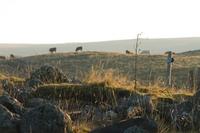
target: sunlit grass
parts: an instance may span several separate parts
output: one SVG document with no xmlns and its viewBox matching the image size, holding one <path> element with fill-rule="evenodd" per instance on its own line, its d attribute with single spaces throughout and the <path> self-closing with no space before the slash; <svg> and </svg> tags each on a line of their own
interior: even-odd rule
<svg viewBox="0 0 200 133">
<path fill-rule="evenodd" d="M 129 80 L 127 76 L 123 75 L 120 74 L 110 69 L 108 70 L 95 69 L 93 68 L 90 73 L 85 76 L 85 81 L 84 79 L 83 84 L 70 84 L 66 83 L 58 84 L 46 84 L 39 87 L 36 92 L 37 98 L 38 96 L 50 99 L 54 98 L 57 99 L 73 99 L 86 101 L 94 103 L 101 101 L 104 102 L 111 102 L 112 105 L 116 105 L 116 98 L 121 96 L 122 98 L 123 96 L 127 97 L 134 93 L 134 94 L 151 96 L 151 98 L 155 101 L 159 98 L 170 98 L 176 100 L 184 100 L 189 97 L 191 97 L 194 93 L 193 91 L 182 89 L 169 88 L 161 87 L 157 84 L 149 86 L 142 86 L 142 85 L 138 83 L 138 85 L 136 89 L 134 87 L 134 81 Z"/>
<path fill-rule="evenodd" d="M 15 76 L 9 76 L 8 74 L 8 76 L 1 73 L 0 74 L 0 80 L 7 80 L 15 82 L 24 82 L 26 80 L 24 78 L 20 78 Z"/>
<path fill-rule="evenodd" d="M 58 84 L 46 84 L 39 87 L 33 96 L 45 98 L 52 100 L 64 100 L 68 102 L 68 100 L 75 101 L 79 104 L 83 101 L 89 104 L 97 104 L 101 102 L 107 103 L 113 106 L 116 106 L 118 97 L 127 97 L 136 92 L 139 95 L 148 95 L 153 99 L 153 103 L 158 101 L 159 98 L 169 98 L 173 100 L 183 101 L 187 98 L 192 96 L 196 91 L 191 89 L 175 88 L 170 88 L 164 87 L 163 81 L 159 80 L 158 74 L 162 74 L 165 72 L 160 70 L 164 70 L 165 64 L 164 60 L 166 60 L 164 56 L 157 56 L 151 58 L 151 66 L 149 66 L 149 57 L 145 56 L 140 56 L 138 71 L 138 82 L 136 90 L 133 78 L 129 78 L 134 76 L 132 65 L 133 62 L 129 63 L 133 59 L 131 55 L 114 54 L 98 53 L 82 53 L 79 55 L 75 55 L 74 53 L 57 55 L 46 55 L 40 59 L 37 57 L 29 57 L 28 60 L 32 58 L 40 64 L 44 61 L 49 62 L 53 64 L 57 63 L 59 67 L 65 71 L 67 68 L 69 72 L 80 71 L 85 74 L 82 79 L 84 84 L 70 84 L 66 83 Z M 89 132 L 93 125 L 92 120 L 90 124 L 86 123 L 82 123 L 74 125 L 74 132 L 76 133 Z M 187 65 L 186 68 L 189 65 L 188 60 L 197 61 L 199 58 L 187 58 L 177 57 L 174 66 L 175 69 L 184 68 L 183 64 Z M 157 121 L 160 133 L 166 133 L 170 131 L 170 126 L 163 120 L 159 120 Z M 156 71 L 151 75 L 155 78 L 154 82 L 149 81 L 151 82 L 147 85 L 142 83 L 141 77 L 147 78 L 150 67 Z M 12 76 L 6 76 L 0 73 L 0 80 L 7 79 L 14 82 L 24 82 L 24 79 Z M 101 64 L 97 66 L 93 66 L 97 61 L 97 59 L 104 60 L 105 66 L 101 66 Z M 178 76 L 187 75 L 187 71 L 185 69 L 178 72 Z M 194 65 L 199 65 L 195 61 L 190 67 Z M 0 86 L 0 96 L 3 92 Z M 182 87 L 185 82 L 180 81 Z M 58 62 L 64 61 L 62 63 L 58 63 Z M 106 58 L 109 57 L 109 60 Z M 132 71 L 129 73 L 127 72 Z"/>
<path fill-rule="evenodd" d="M 85 76 L 84 81 L 84 83 L 89 84 L 97 84 L 104 83 L 106 87 L 107 86 L 115 88 L 121 88 L 119 87 L 128 88 L 126 89 L 131 88 L 134 86 L 133 82 L 129 81 L 128 77 L 123 75 L 116 72 L 112 69 L 104 70 L 98 70 L 93 67 L 92 66 L 92 70 L 89 73 L 89 74 Z"/>
</svg>

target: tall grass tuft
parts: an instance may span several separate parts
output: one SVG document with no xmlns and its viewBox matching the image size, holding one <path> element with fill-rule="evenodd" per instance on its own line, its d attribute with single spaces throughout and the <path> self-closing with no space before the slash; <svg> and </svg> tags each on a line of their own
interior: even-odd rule
<svg viewBox="0 0 200 133">
<path fill-rule="evenodd" d="M 114 69 L 107 69 L 107 70 L 99 68 L 100 67 L 95 67 L 93 66 L 90 72 L 86 75 L 84 79 L 84 83 L 89 84 L 103 84 L 108 87 L 118 88 L 122 87 L 123 88 L 129 88 L 134 86 L 134 83 L 129 80 L 127 76 L 123 75 L 118 72 L 113 70 Z"/>
</svg>

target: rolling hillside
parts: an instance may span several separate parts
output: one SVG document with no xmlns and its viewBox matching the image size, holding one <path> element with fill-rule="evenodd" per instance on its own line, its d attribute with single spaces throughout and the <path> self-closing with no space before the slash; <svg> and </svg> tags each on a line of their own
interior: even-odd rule
<svg viewBox="0 0 200 133">
<path fill-rule="evenodd" d="M 132 80 L 134 79 L 134 63 L 135 59 L 134 55 L 129 55 L 117 53 L 103 52 L 83 52 L 77 54 L 72 52 L 70 53 L 44 54 L 44 55 L 33 56 L 15 59 L 16 60 L 10 60 L 0 61 L 0 68 L 1 72 L 22 77 L 29 77 L 30 72 L 44 64 L 51 64 L 60 68 L 68 75 L 71 77 L 75 77 L 80 79 L 84 77 L 93 68 L 101 71 L 102 70 L 112 69 L 115 73 L 122 74 L 128 77 Z M 163 81 L 165 81 L 166 75 L 166 55 L 154 55 L 150 56 L 140 55 L 138 59 L 138 79 L 142 82 L 146 84 L 151 83 L 155 83 L 164 84 Z M 188 74 L 189 70 L 194 70 L 200 67 L 200 56 L 191 56 L 182 54 L 175 55 L 175 61 L 173 67 L 173 81 L 177 86 L 182 85 L 182 87 L 186 87 L 188 84 Z"/>
</svg>

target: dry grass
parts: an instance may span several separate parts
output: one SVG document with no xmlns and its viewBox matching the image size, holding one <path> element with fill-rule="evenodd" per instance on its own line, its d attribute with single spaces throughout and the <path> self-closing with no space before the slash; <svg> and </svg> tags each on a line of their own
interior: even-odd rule
<svg viewBox="0 0 200 133">
<path fill-rule="evenodd" d="M 73 128 L 73 132 L 76 133 L 88 133 L 92 130 L 91 129 L 95 128 L 94 127 L 93 128 L 94 124 L 90 122 L 80 122 L 82 123 L 78 123 L 74 124 Z"/>
<path fill-rule="evenodd" d="M 155 85 L 151 85 L 153 86 L 143 87 L 145 86 L 138 88 L 138 90 L 139 92 L 152 96 L 152 99 L 163 98 L 170 98 L 180 100 L 182 97 L 182 101 L 183 100 L 188 97 L 192 96 L 195 92 L 196 91 L 184 89 L 168 88 L 162 87 Z"/>
<path fill-rule="evenodd" d="M 156 119 L 156 121 L 158 125 L 158 133 L 169 133 L 171 130 L 171 125 L 170 127 L 169 123 L 166 122 L 166 121 L 159 118 L 157 121 Z"/>
<path fill-rule="evenodd" d="M 138 83 L 138 86 L 136 90 L 134 90 L 134 81 L 129 80 L 128 76 L 123 75 L 111 69 L 106 70 L 100 69 L 97 67 L 92 67 L 92 69 L 86 77 L 85 79 L 85 83 L 90 84 L 97 84 L 104 83 L 106 86 L 116 88 L 123 88 L 132 91 L 136 91 L 142 94 L 148 95 L 152 96 L 153 99 L 156 99 L 160 97 L 165 98 L 170 98 L 175 99 L 183 97 L 183 98 L 186 97 L 192 96 L 195 92 L 195 90 L 187 89 L 168 88 L 161 86 L 163 84 L 159 82 L 159 81 L 149 86 L 144 86 Z"/>
<path fill-rule="evenodd" d="M 0 97 L 2 95 L 4 90 L 3 89 L 2 83 L 3 85 L 2 81 L 5 80 L 9 81 L 9 84 L 8 84 L 10 91 L 9 93 L 11 94 L 12 90 L 14 86 L 19 86 L 17 87 L 22 86 L 23 86 L 25 81 L 25 79 L 14 76 L 8 76 L 1 73 L 0 74 Z M 15 96 L 16 95 L 14 91 L 12 95 L 13 96 Z"/>
<path fill-rule="evenodd" d="M 73 77 L 81 77 L 81 73 L 84 72 L 88 73 L 95 64 L 99 64 L 100 62 L 104 65 L 103 68 L 105 70 L 111 69 L 114 71 L 120 72 L 124 75 L 126 75 L 132 79 L 134 79 L 134 56 L 130 55 L 99 52 L 84 52 L 79 54 L 69 53 L 59 53 L 51 55 L 49 54 L 45 55 L 41 55 L 23 58 L 17 59 L 16 60 L 0 61 L 0 71 L 3 72 L 12 74 L 25 77 L 29 76 L 29 70 L 31 65 L 31 70 L 34 70 L 41 66 L 44 62 L 52 65 L 57 66 L 63 70 L 67 74 Z M 165 79 L 166 75 L 166 56 L 162 55 L 154 55 L 148 56 L 140 55 L 138 58 L 138 80 L 143 84 L 149 84 L 149 82 L 156 82 L 157 79 Z M 175 55 L 175 61 L 173 67 L 173 81 L 174 85 L 180 88 L 189 88 L 188 77 L 188 72 L 195 69 L 200 66 L 199 56 L 177 55 Z"/>
<path fill-rule="evenodd" d="M 157 101 L 157 98 L 169 98 L 182 100 L 186 97 L 193 95 L 194 91 L 184 89 L 168 88 L 161 87 L 159 83 L 153 84 L 149 86 L 144 86 L 138 83 L 138 86 L 136 90 L 134 90 L 134 81 L 130 80 L 128 76 L 120 74 L 121 73 L 112 69 L 108 69 L 106 70 L 101 67 L 92 67 L 91 71 L 85 76 L 84 83 L 83 85 L 77 84 L 47 84 L 39 87 L 35 95 L 49 99 L 53 99 L 58 100 L 56 99 L 67 100 L 77 100 L 89 102 L 94 103 L 102 102 L 106 102 L 114 106 L 116 105 L 116 99 L 120 96 L 130 96 L 130 94 L 134 92 L 139 93 L 143 95 L 148 95 L 152 96 L 153 100 Z M 74 128 L 73 129 L 75 133 L 88 133 L 93 128 L 94 124 L 92 120 L 91 123 L 78 123 L 74 124 Z M 159 120 L 157 121 L 160 133 L 167 133 L 171 130 L 169 125 L 164 122 L 164 120 Z M 13 80 L 18 81 L 23 81 L 23 79 L 13 78 Z M 7 77 L 2 76 L 2 79 Z M 1 94 L 1 88 L 0 91 Z"/>
<path fill-rule="evenodd" d="M 20 78 L 15 76 L 7 76 L 1 73 L 0 74 L 0 81 L 4 80 L 8 80 L 16 83 L 18 82 L 21 83 L 19 82 L 23 82 L 26 80 L 24 78 Z"/>
<path fill-rule="evenodd" d="M 74 100 L 79 100 L 96 103 L 101 102 L 111 102 L 108 104 L 116 105 L 116 99 L 118 95 L 123 96 L 123 95 L 128 96 L 134 92 L 144 95 L 150 95 L 155 102 L 159 98 L 169 98 L 177 100 L 182 100 L 193 95 L 195 91 L 193 90 L 182 89 L 172 88 L 165 88 L 162 80 L 158 80 L 158 75 L 161 76 L 165 75 L 164 68 L 165 70 L 165 56 L 153 56 L 150 58 L 146 56 L 139 56 L 138 78 L 142 81 L 148 77 L 149 72 L 150 68 L 153 76 L 156 77 L 154 83 L 151 83 L 145 86 L 144 84 L 138 82 L 138 86 L 136 90 L 134 88 L 134 80 L 130 77 L 135 74 L 130 70 L 133 70 L 132 65 L 135 61 L 131 62 L 134 58 L 130 56 L 118 54 L 94 53 L 75 55 L 72 53 L 68 55 L 64 54 L 60 55 L 49 55 L 38 57 L 32 57 L 21 59 L 24 60 L 29 60 L 32 64 L 36 64 L 34 68 L 38 67 L 43 62 L 49 63 L 53 65 L 57 63 L 59 67 L 66 71 L 70 72 L 77 73 L 77 71 L 85 72 L 86 74 L 83 79 L 84 83 L 83 85 L 61 84 L 50 84 L 44 85 L 39 87 L 36 93 L 37 97 L 43 97 L 49 99 L 53 99 Z M 173 65 L 176 70 L 175 73 L 178 73 L 178 76 L 183 76 L 187 75 L 187 69 L 198 65 L 199 57 L 191 57 L 191 58 L 179 56 L 176 59 L 177 62 Z M 84 133 L 89 132 L 93 125 L 91 121 L 91 123 L 79 123 L 74 125 L 74 133 Z M 161 133 L 165 133 L 169 132 L 170 126 L 166 124 L 163 120 L 158 120 L 159 132 Z M 11 77 L 0 74 L 0 80 L 6 79 L 17 82 L 24 82 L 24 78 Z M 11 62 L 10 64 L 14 66 L 21 63 L 16 60 L 16 62 Z M 100 59 L 104 63 L 94 66 L 94 64 L 97 64 Z M 0 96 L 3 92 L 0 86 Z M 186 61 L 195 61 L 191 64 Z M 25 68 L 21 68 L 22 70 Z M 181 82 L 182 84 L 185 82 Z"/>
<path fill-rule="evenodd" d="M 6 79 L 8 77 L 0 73 L 0 80 Z"/>
<path fill-rule="evenodd" d="M 105 103 L 114 106 L 118 105 L 117 104 L 117 99 L 121 97 L 128 97 L 132 94 L 141 95 L 147 95 L 151 96 L 154 104 L 155 104 L 159 101 L 156 99 L 164 98 L 168 98 L 173 99 L 180 102 L 192 96 L 194 92 L 189 90 L 182 89 L 168 88 L 160 87 L 159 84 L 155 84 L 150 86 L 143 86 L 139 84 L 137 89 L 135 91 L 134 86 L 134 81 L 129 80 L 126 75 L 122 75 L 117 72 L 110 69 L 108 70 L 104 70 L 96 68 L 93 68 L 88 75 L 85 76 L 84 84 L 65 84 L 67 83 L 59 84 L 47 84 L 39 87 L 37 91 L 35 93 L 35 97 L 48 98 L 46 99 L 55 100 L 68 101 L 69 104 L 73 103 L 71 104 L 77 103 L 77 105 L 81 104 L 82 103 L 92 104 L 96 104 L 98 105 L 102 103 Z M 70 108 L 66 108 L 70 110 L 72 109 Z M 166 125 L 162 125 L 160 126 L 164 126 Z"/>
<path fill-rule="evenodd" d="M 127 76 L 125 76 L 121 74 L 118 73 L 120 72 L 117 72 L 112 69 L 105 70 L 96 68 L 94 67 L 92 67 L 91 71 L 86 75 L 84 79 L 84 83 L 89 84 L 99 84 L 104 83 L 106 87 L 107 86 L 115 88 L 121 88 L 119 87 L 128 88 L 126 89 L 130 88 L 134 87 L 134 86 L 133 82 L 130 82 Z"/>
</svg>

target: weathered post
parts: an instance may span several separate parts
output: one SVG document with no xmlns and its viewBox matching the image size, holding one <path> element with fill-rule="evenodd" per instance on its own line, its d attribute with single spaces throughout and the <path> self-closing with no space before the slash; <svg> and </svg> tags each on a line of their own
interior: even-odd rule
<svg viewBox="0 0 200 133">
<path fill-rule="evenodd" d="M 196 80 L 197 80 L 196 84 L 197 82 L 197 90 L 200 90 L 200 68 L 198 68 L 197 71 Z"/>
<path fill-rule="evenodd" d="M 168 87 L 172 87 L 172 66 L 174 61 L 173 54 L 176 54 L 174 52 L 170 51 L 166 52 L 165 54 L 169 55 L 167 57 L 167 85 Z"/>
<path fill-rule="evenodd" d="M 188 75 L 189 77 L 188 76 L 189 82 L 189 87 L 192 89 L 196 88 L 195 87 L 195 79 L 194 75 L 195 77 L 194 70 L 190 70 Z"/>
</svg>

